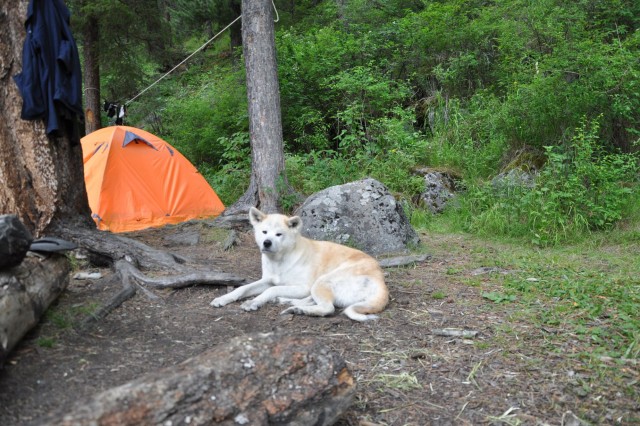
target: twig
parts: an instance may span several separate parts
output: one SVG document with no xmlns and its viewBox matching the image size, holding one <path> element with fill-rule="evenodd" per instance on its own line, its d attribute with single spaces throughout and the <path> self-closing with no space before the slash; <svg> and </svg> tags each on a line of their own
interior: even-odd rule
<svg viewBox="0 0 640 426">
<path fill-rule="evenodd" d="M 403 256 L 381 259 L 377 260 L 382 268 L 392 267 L 410 265 L 422 262 L 432 258 L 432 256 L 428 254 L 421 255 Z"/>
<path fill-rule="evenodd" d="M 226 239 L 223 244 L 223 250 L 226 251 L 230 250 L 233 246 L 237 244 L 238 240 L 237 233 L 235 230 L 231 230 L 229 233 L 228 237 Z"/>
<path fill-rule="evenodd" d="M 381 413 L 385 413 L 393 411 L 410 407 L 416 405 L 415 401 L 414 403 L 411 403 L 396 407 L 385 409 L 378 411 Z"/>
<path fill-rule="evenodd" d="M 639 365 L 640 363 L 637 359 L 627 358 L 615 358 L 606 356 L 602 356 L 598 359 L 603 362 L 611 362 L 615 363 L 620 362 L 626 364 L 634 365 Z"/>
<path fill-rule="evenodd" d="M 457 329 L 451 328 L 444 329 L 431 329 L 432 334 L 441 336 L 450 337 L 458 337 L 471 338 L 475 337 L 478 333 L 477 331 Z"/>
<path fill-rule="evenodd" d="M 469 401 L 466 401 L 459 413 L 458 414 L 455 418 L 455 420 L 458 420 L 466 408 L 466 407 L 469 403 Z"/>
<path fill-rule="evenodd" d="M 136 294 L 136 287 L 131 284 L 129 272 L 125 269 L 116 269 L 117 275 L 119 275 L 122 285 L 122 289 L 97 311 L 87 316 L 82 322 L 79 327 L 79 331 L 85 331 L 97 322 L 105 318 L 111 312 L 122 304 L 122 303 L 131 298 Z"/>
</svg>

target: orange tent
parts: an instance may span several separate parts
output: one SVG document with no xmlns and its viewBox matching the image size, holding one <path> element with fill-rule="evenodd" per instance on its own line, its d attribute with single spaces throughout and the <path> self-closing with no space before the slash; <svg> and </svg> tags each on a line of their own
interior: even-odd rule
<svg viewBox="0 0 640 426">
<path fill-rule="evenodd" d="M 82 144 L 85 182 L 92 216 L 99 229 L 115 232 L 125 232 L 186 221 L 192 219 L 218 216 L 225 208 L 218 196 L 204 178 L 188 160 L 167 142 L 144 130 L 126 126 L 113 126 L 98 130 L 81 139 Z"/>
</svg>

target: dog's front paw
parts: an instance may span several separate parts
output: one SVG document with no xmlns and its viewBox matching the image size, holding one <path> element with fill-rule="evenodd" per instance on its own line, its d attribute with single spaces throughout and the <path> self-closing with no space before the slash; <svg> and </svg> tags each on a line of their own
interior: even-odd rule
<svg viewBox="0 0 640 426">
<path fill-rule="evenodd" d="M 260 305 L 251 300 L 244 302 L 241 306 L 242 309 L 246 311 L 254 311 L 259 309 Z"/>
<path fill-rule="evenodd" d="M 222 307 L 234 301 L 230 298 L 226 296 L 222 296 L 217 298 L 215 298 L 210 304 L 211 306 L 218 307 Z"/>
</svg>

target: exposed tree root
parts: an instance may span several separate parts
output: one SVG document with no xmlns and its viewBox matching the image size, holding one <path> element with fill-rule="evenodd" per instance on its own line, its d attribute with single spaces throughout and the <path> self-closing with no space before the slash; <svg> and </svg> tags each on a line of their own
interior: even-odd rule
<svg viewBox="0 0 640 426">
<path fill-rule="evenodd" d="M 116 268 L 120 270 L 125 270 L 142 284 L 157 288 L 181 288 L 197 284 L 204 285 L 213 285 L 238 286 L 244 283 L 244 279 L 232 274 L 222 272 L 204 271 L 195 272 L 184 275 L 165 277 L 148 277 L 139 270 L 129 263 L 125 261 L 117 261 Z"/>
<path fill-rule="evenodd" d="M 114 267 L 116 274 L 122 284 L 122 289 L 97 311 L 89 316 L 81 323 L 80 330 L 85 330 L 97 322 L 105 318 L 109 313 L 134 296 L 139 288 L 146 293 L 149 298 L 154 299 L 159 298 L 155 294 L 146 289 L 144 286 L 151 286 L 155 288 L 172 288 L 176 289 L 198 284 L 213 285 L 236 286 L 243 284 L 246 280 L 235 275 L 222 272 L 204 271 L 172 276 L 162 277 L 148 277 L 137 268 L 127 259 L 122 259 L 115 262 Z"/>
<path fill-rule="evenodd" d="M 230 250 L 232 247 L 238 243 L 238 236 L 236 231 L 235 230 L 231 230 L 228 237 L 223 244 L 223 250 L 226 251 Z"/>
<path fill-rule="evenodd" d="M 106 303 L 95 312 L 87 316 L 82 322 L 78 328 L 79 331 L 84 331 L 105 318 L 114 310 L 126 301 L 132 298 L 136 293 L 136 288 L 132 284 L 128 273 L 121 273 L 121 271 L 117 271 L 117 275 L 107 278 L 107 280 L 116 280 L 119 275 L 122 286 L 122 289 L 117 293 Z"/>
<path fill-rule="evenodd" d="M 79 329 L 83 330 L 103 319 L 111 312 L 136 294 L 138 287 L 151 299 L 159 298 L 145 287 L 178 289 L 198 284 L 229 286 L 238 286 L 245 282 L 244 278 L 231 274 L 204 268 L 181 256 L 152 248 L 141 242 L 119 235 L 85 227 L 69 225 L 62 223 L 52 229 L 61 237 L 72 240 L 87 252 L 91 263 L 100 266 L 112 266 L 115 272 L 114 277 L 122 282 L 122 289 L 97 311 L 82 322 Z M 169 276 L 149 277 L 139 269 L 172 274 Z"/>
<path fill-rule="evenodd" d="M 66 223 L 62 223 L 52 229 L 61 237 L 71 240 L 87 251 L 91 263 L 98 266 L 112 266 L 117 260 L 129 257 L 132 263 L 144 269 L 163 271 L 181 272 L 188 260 L 178 255 L 155 249 L 135 240 L 120 235 L 88 228 L 75 226 Z"/>
</svg>

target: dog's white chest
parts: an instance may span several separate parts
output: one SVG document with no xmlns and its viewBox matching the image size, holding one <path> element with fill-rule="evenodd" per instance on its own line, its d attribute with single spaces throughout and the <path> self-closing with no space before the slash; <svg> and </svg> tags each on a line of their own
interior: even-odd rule
<svg viewBox="0 0 640 426">
<path fill-rule="evenodd" d="M 301 264 L 300 262 L 289 262 L 285 261 L 275 262 L 263 255 L 262 267 L 263 271 L 262 276 L 265 279 L 269 279 L 273 285 L 304 285 L 309 286 L 312 284 L 308 265 Z"/>
</svg>

